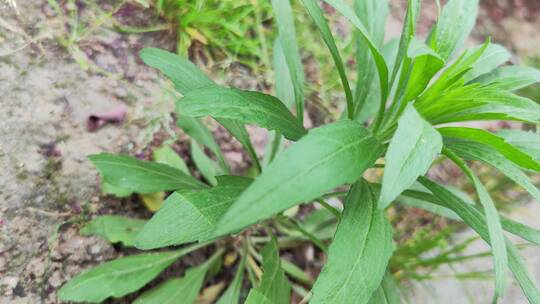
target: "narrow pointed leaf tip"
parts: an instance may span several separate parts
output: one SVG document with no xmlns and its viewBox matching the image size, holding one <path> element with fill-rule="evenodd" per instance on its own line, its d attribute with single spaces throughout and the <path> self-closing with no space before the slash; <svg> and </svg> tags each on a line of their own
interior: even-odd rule
<svg viewBox="0 0 540 304">
<path fill-rule="evenodd" d="M 442 137 L 435 129 L 420 116 L 412 105 L 408 105 L 405 111 L 398 122 L 398 127 L 390 143 L 386 157 L 386 165 L 383 178 L 382 188 L 379 200 L 379 208 L 384 209 L 405 190 L 411 186 L 419 176 L 424 175 L 428 170 L 436 156 L 441 152 L 442 146 Z"/>
<path fill-rule="evenodd" d="M 281 153 L 239 198 L 219 222 L 216 234 L 230 233 L 267 218 L 300 203 L 307 202 L 340 185 L 353 182 L 368 168 L 373 165 L 375 161 L 382 154 L 382 145 L 373 135 L 358 122 L 347 120 L 338 122 L 313 129 L 299 141 L 287 150 Z"/>
</svg>

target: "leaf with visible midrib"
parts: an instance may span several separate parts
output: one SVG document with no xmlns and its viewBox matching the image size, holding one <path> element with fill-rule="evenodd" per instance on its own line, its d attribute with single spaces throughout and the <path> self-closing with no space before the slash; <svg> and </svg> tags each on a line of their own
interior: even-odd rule
<svg viewBox="0 0 540 304">
<path fill-rule="evenodd" d="M 382 153 L 382 146 L 376 138 L 356 121 L 344 120 L 313 129 L 299 141 L 287 150 L 281 153 L 251 185 L 231 207 L 227 213 L 220 220 L 215 234 L 219 235 L 236 231 L 248 225 L 269 217 L 300 203 L 309 201 L 340 185 L 353 182 L 369 167 L 373 165 L 375 161 Z"/>
<path fill-rule="evenodd" d="M 80 235 L 98 235 L 103 237 L 112 243 L 122 242 L 124 246 L 133 246 L 138 233 L 141 231 L 146 221 L 144 220 L 133 219 L 125 217 L 112 215 L 104 215 L 96 218 L 83 226 L 80 231 Z"/>
<path fill-rule="evenodd" d="M 382 188 L 379 200 L 379 208 L 384 209 L 404 190 L 408 188 L 416 181 L 417 177 L 426 173 L 437 155 L 442 150 L 442 139 L 439 133 L 428 123 L 420 116 L 412 105 L 408 105 L 405 111 L 398 122 L 398 127 L 390 143 L 386 156 L 386 164 L 383 179 Z"/>
<path fill-rule="evenodd" d="M 244 91 L 232 88 L 214 87 L 208 87 L 191 91 L 184 96 L 179 102 L 178 108 L 182 114 L 195 117 L 211 116 L 215 118 L 222 118 L 235 120 L 244 123 L 251 123 L 270 130 L 275 130 L 279 132 L 289 139 L 293 140 L 297 140 L 307 132 L 282 102 L 275 97 L 258 92 L 250 91 Z"/>
<path fill-rule="evenodd" d="M 248 186 L 252 180 L 247 178 L 232 176 L 217 176 L 218 186 L 198 191 L 189 190 L 176 192 L 170 195 L 159 210 L 148 222 L 138 236 L 135 243 L 137 248 L 146 250 L 180 244 L 195 241 L 205 240 L 216 227 L 217 222 L 233 203 Z"/>
<path fill-rule="evenodd" d="M 386 271 L 388 263 L 393 251 L 392 228 L 385 216 L 383 211 L 377 208 L 377 203 L 370 187 L 365 180 L 361 180 L 352 187 L 344 204 L 344 212 L 329 250 L 327 261 L 313 288 L 313 297 L 310 303 L 368 303 L 373 293 L 379 286 Z"/>
<path fill-rule="evenodd" d="M 142 161 L 126 155 L 117 155 L 104 153 L 88 156 L 101 174 L 103 178 L 108 184 L 140 193 L 151 193 L 170 190 L 174 190 L 182 188 L 195 189 L 199 189 L 205 187 L 201 182 L 177 169 L 160 163 Z"/>
<path fill-rule="evenodd" d="M 64 301 L 87 302 L 100 302 L 109 297 L 120 297 L 135 291 L 141 288 L 157 276 L 162 271 L 170 265 L 180 257 L 206 245 L 207 244 L 198 244 L 173 252 L 149 253 L 120 258 L 100 265 L 94 268 L 87 270 L 69 281 L 58 291 L 58 298 Z"/>
</svg>

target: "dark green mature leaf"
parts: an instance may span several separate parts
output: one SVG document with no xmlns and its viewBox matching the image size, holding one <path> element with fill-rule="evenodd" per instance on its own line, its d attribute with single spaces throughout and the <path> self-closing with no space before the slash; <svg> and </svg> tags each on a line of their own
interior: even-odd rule
<svg viewBox="0 0 540 304">
<path fill-rule="evenodd" d="M 384 211 L 378 209 L 375 197 L 369 185 L 365 180 L 361 180 L 352 187 L 344 204 L 344 212 L 329 250 L 328 259 L 313 288 L 313 297 L 310 303 L 368 303 L 374 291 L 379 287 L 387 268 L 388 262 L 393 252 L 392 227 L 385 217 Z"/>
<path fill-rule="evenodd" d="M 484 212 L 488 228 L 489 238 L 492 249 L 496 279 L 495 300 L 503 296 L 505 292 L 507 283 L 508 257 L 503 230 L 498 212 L 487 190 L 479 179 L 465 163 L 462 159 L 449 149 L 445 148 L 444 153 L 447 156 L 460 168 L 461 168 L 473 183 L 475 187 L 480 201 L 484 209 Z"/>
<path fill-rule="evenodd" d="M 205 186 L 201 182 L 177 169 L 163 164 L 138 160 L 138 159 L 125 155 L 117 155 L 104 153 L 89 156 L 90 161 L 93 163 L 101 174 L 105 182 L 114 186 L 126 189 L 143 194 L 184 188 L 191 189 L 199 189 Z"/>
<path fill-rule="evenodd" d="M 491 84 L 498 89 L 514 91 L 536 83 L 540 82 L 540 70 L 528 67 L 514 66 L 503 66 L 505 67 L 500 67 L 487 74 L 481 76 L 473 80 L 472 83 Z"/>
<path fill-rule="evenodd" d="M 262 252 L 263 262 L 263 275 L 259 287 L 251 289 L 245 304 L 254 304 L 269 303 L 273 304 L 282 303 L 290 303 L 291 291 L 291 286 L 285 275 L 281 265 L 276 238 L 272 238 L 272 240 L 264 247 Z"/>
<path fill-rule="evenodd" d="M 187 174 L 191 174 L 189 170 L 183 159 L 178 155 L 178 153 L 168 146 L 163 146 L 153 150 L 153 158 L 156 162 L 165 164 L 174 168 L 178 169 Z"/>
<path fill-rule="evenodd" d="M 535 160 L 540 162 L 540 134 L 528 131 L 518 130 L 504 129 L 506 130 L 501 130 L 496 134 L 503 138 L 508 143 L 518 148 L 533 157 Z"/>
<path fill-rule="evenodd" d="M 148 304 L 181 303 L 194 303 L 203 284 L 206 275 L 211 265 L 215 262 L 217 258 L 221 256 L 221 251 L 218 251 L 214 256 L 199 266 L 188 269 L 183 277 L 179 278 L 173 278 L 168 280 L 154 288 L 144 293 L 133 302 L 135 304 Z"/>
<path fill-rule="evenodd" d="M 498 152 L 492 148 L 483 144 L 467 140 L 446 139 L 445 142 L 445 146 L 455 152 L 460 156 L 466 159 L 481 161 L 490 165 L 495 168 L 529 192 L 536 200 L 540 202 L 540 192 L 536 186 L 531 181 L 528 176 L 521 171 L 521 169 Z"/>
<path fill-rule="evenodd" d="M 144 220 L 133 219 L 125 217 L 112 215 L 104 215 L 96 218 L 83 226 L 79 232 L 82 235 L 99 235 L 106 239 L 112 243 L 116 243 L 120 242 L 125 246 L 134 246 L 134 241 L 137 235 L 142 229 L 146 221 Z"/>
<path fill-rule="evenodd" d="M 416 181 L 417 177 L 426 173 L 437 155 L 441 152 L 442 146 L 442 139 L 439 133 L 417 113 L 413 106 L 409 104 L 398 122 L 398 127 L 389 145 L 386 155 L 386 164 L 383 178 L 382 189 L 378 204 L 380 209 L 384 209 L 404 190 L 408 188 Z"/>
<path fill-rule="evenodd" d="M 141 51 L 140 56 L 145 63 L 159 70 L 172 81 L 176 90 L 184 95 L 193 90 L 211 86 L 216 86 L 216 84 L 197 68 L 192 62 L 177 55 L 160 49 L 150 48 L 146 48 Z M 238 122 L 226 119 L 219 119 L 218 122 L 226 128 L 244 147 L 256 165 L 260 168 L 257 156 L 251 143 L 245 127 Z M 220 157 L 217 149 L 210 147 L 217 156 Z"/>
<path fill-rule="evenodd" d="M 179 102 L 179 108 L 181 113 L 189 116 L 196 117 L 211 116 L 215 118 L 222 118 L 239 121 L 243 123 L 252 123 L 268 129 L 278 131 L 283 134 L 286 138 L 293 140 L 297 140 L 307 132 L 282 102 L 275 97 L 258 92 L 250 91 L 244 91 L 232 88 L 226 88 L 214 86 L 190 91 Z"/>
<path fill-rule="evenodd" d="M 502 138 L 486 131 L 479 129 L 460 127 L 446 127 L 437 129 L 443 136 L 448 137 L 469 140 L 481 143 L 487 145 L 496 150 L 508 159 L 523 168 L 529 169 L 540 173 L 540 164 L 527 154 L 508 143 Z"/>
<path fill-rule="evenodd" d="M 235 232 L 242 228 L 280 212 L 300 203 L 312 200 L 340 185 L 354 182 L 366 169 L 372 165 L 382 152 L 381 144 L 374 138 L 370 132 L 354 121 L 344 120 L 318 128 L 312 130 L 299 141 L 287 150 L 281 153 L 240 197 L 231 207 L 220 221 L 216 232 L 219 234 Z"/>
<path fill-rule="evenodd" d="M 182 256 L 206 245 L 207 244 L 199 244 L 188 247 L 172 252 L 150 253 L 143 254 L 120 258 L 100 265 L 86 271 L 72 279 L 61 288 L 58 292 L 59 299 L 63 301 L 84 302 L 100 302 L 110 297 L 120 297 L 135 291 L 141 288 L 157 276 L 162 271 Z"/>
<path fill-rule="evenodd" d="M 392 275 L 388 270 L 383 278 L 381 284 L 377 290 L 373 294 L 370 303 L 377 304 L 399 304 L 401 303 L 399 291 L 399 288 Z"/>
<path fill-rule="evenodd" d="M 490 72 L 499 66 L 507 62 L 512 56 L 508 50 L 502 46 L 497 44 L 490 44 L 479 59 L 475 63 L 472 67 L 472 69 L 464 75 L 466 83 L 467 82 L 480 76 L 486 74 Z"/>
<path fill-rule="evenodd" d="M 479 211 L 473 207 L 467 204 L 447 190 L 426 178 L 420 177 L 419 181 L 434 194 L 438 198 L 440 204 L 452 210 L 456 213 L 474 230 L 489 244 L 489 236 L 485 216 Z M 535 280 L 528 271 L 523 259 L 516 248 L 510 241 L 506 240 L 506 245 L 508 252 L 509 262 L 509 266 L 517 282 L 518 282 L 530 303 L 540 303 L 540 293 L 536 287 Z"/>
<path fill-rule="evenodd" d="M 356 28 L 363 39 L 368 46 L 370 50 L 376 65 L 378 73 L 381 91 L 380 105 L 384 104 L 389 93 L 388 72 L 387 65 L 377 46 L 373 40 L 367 28 L 350 7 L 346 3 L 341 0 L 323 0 L 333 7 L 352 23 Z"/>
<path fill-rule="evenodd" d="M 349 84 L 341 56 L 340 55 L 330 29 L 323 15 L 322 10 L 316 0 L 303 0 L 304 5 L 315 23 L 321 34 L 321 35 L 329 50 L 333 59 L 344 89 L 347 102 L 347 109 L 349 113 L 349 118 L 353 120 L 354 108 L 352 92 Z"/>
<path fill-rule="evenodd" d="M 358 78 L 356 82 L 354 104 L 355 102 L 355 117 L 364 112 L 370 104 L 367 100 L 369 95 L 375 100 L 375 103 L 380 103 L 380 83 L 377 83 L 377 66 L 371 55 L 371 51 L 362 34 L 355 31 L 354 35 L 356 42 L 356 53 L 355 58 Z M 388 0 L 356 0 L 354 3 L 354 10 L 359 19 L 365 27 L 375 46 L 382 48 L 384 40 L 385 23 L 389 12 Z M 377 86 L 376 95 L 372 90 Z M 378 108 L 377 104 L 374 109 Z"/>
<path fill-rule="evenodd" d="M 300 124 L 303 125 L 304 101 L 304 72 L 297 42 L 292 10 L 289 0 L 272 0 L 273 11 L 274 11 L 279 34 L 280 44 L 283 49 L 283 53 L 288 67 L 294 90 L 297 118 Z"/>
<path fill-rule="evenodd" d="M 217 178 L 218 182 L 218 186 L 198 191 L 181 191 L 171 194 L 157 213 L 146 224 L 136 240 L 136 246 L 137 248 L 146 250 L 208 239 L 212 231 L 216 228 L 216 224 L 221 217 L 252 181 L 251 179 L 233 176 L 222 176 Z"/>
</svg>

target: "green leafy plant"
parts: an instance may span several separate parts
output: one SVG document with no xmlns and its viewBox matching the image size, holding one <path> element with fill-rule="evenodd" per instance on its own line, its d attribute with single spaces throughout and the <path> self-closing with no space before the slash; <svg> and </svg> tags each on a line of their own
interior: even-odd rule
<svg viewBox="0 0 540 304">
<path fill-rule="evenodd" d="M 152 280 L 164 269 L 183 256 L 202 247 L 212 247 L 215 253 L 204 263 L 189 269 L 183 277 L 173 278 L 141 295 L 137 301 L 146 303 L 193 302 L 212 266 L 220 261 L 228 240 L 243 245 L 233 248 L 240 256 L 235 276 L 217 303 L 237 303 L 245 297 L 245 303 L 290 303 L 291 290 L 313 303 L 399 303 L 402 296 L 393 275 L 401 270 L 400 262 L 437 245 L 438 235 L 420 248 L 395 247 L 392 227 L 386 215 L 388 208 L 396 204 L 412 205 L 468 225 L 491 247 L 495 277 L 494 303 L 504 295 L 510 270 L 530 303 L 540 303 L 540 292 L 514 244 L 507 239 L 506 233 L 514 234 L 533 244 L 540 245 L 539 231 L 500 215 L 488 191 L 469 165 L 469 161 L 480 161 L 496 168 L 538 199 L 540 194 L 525 173 L 540 172 L 536 134 L 509 130 L 493 133 L 472 127 L 447 125 L 478 120 L 506 120 L 540 124 L 540 106 L 531 100 L 514 94 L 515 90 L 540 81 L 539 72 L 527 68 L 503 66 L 510 54 L 488 40 L 476 48 L 458 52 L 475 23 L 478 0 L 449 0 L 425 41 L 415 35 L 421 0 L 409 0 L 401 39 L 384 44 L 384 33 L 376 21 L 384 20 L 388 12 L 386 0 L 355 1 L 354 10 L 341 0 L 324 0 L 354 25 L 358 48 L 356 58 L 359 74 L 354 92 L 350 86 L 347 71 L 321 8 L 316 0 L 302 0 L 329 50 L 344 89 L 345 107 L 342 120 L 308 130 L 304 129 L 304 75 L 289 1 L 272 0 L 279 34 L 274 47 L 276 83 L 274 96 L 218 86 L 188 60 L 159 49 L 144 49 L 140 58 L 166 75 L 182 97 L 177 101 L 178 123 L 192 139 L 194 159 L 207 184 L 190 176 L 181 160 L 169 160 L 167 164 L 137 160 L 125 155 L 100 154 L 89 157 L 107 184 L 130 192 L 147 193 L 174 191 L 140 231 L 140 222 L 119 221 L 113 217 L 96 219 L 84 228 L 85 233 L 93 233 L 145 250 L 190 244 L 186 247 L 120 258 L 87 271 L 68 282 L 58 293 L 61 300 L 96 302 L 134 292 Z M 210 132 L 199 118 L 212 116 L 241 143 L 251 158 L 256 178 L 232 176 L 226 161 Z M 328 256 L 321 273 L 315 280 L 289 261 L 280 257 L 278 249 L 307 239 Z M 462 170 L 476 190 L 478 202 L 432 180 L 427 173 L 437 159 L 448 159 Z M 262 162 L 255 152 L 245 128 L 247 123 L 271 130 L 271 141 Z M 296 206 L 316 201 L 323 207 L 304 217 L 295 216 Z M 343 211 L 326 202 L 327 198 L 344 196 Z M 367 169 L 382 171 L 382 182 L 365 178 Z M 439 263 L 451 263 L 455 250 L 442 252 Z M 250 292 L 245 292 L 244 269 L 251 285 Z M 437 262 L 418 258 L 417 264 L 431 265 Z M 284 138 L 294 142 L 284 149 Z M 259 254 L 260 244 L 266 244 Z"/>
</svg>

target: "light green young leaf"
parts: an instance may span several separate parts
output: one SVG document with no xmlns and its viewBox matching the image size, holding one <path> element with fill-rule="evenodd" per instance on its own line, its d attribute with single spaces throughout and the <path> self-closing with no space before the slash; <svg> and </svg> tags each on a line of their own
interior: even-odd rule
<svg viewBox="0 0 540 304">
<path fill-rule="evenodd" d="M 102 175 L 104 181 L 113 186 L 131 190 L 132 191 L 143 194 L 184 188 L 191 189 L 199 189 L 206 186 L 201 182 L 177 169 L 163 164 L 152 162 L 142 161 L 126 155 L 117 155 L 104 153 L 89 156 L 90 160 Z"/>
<path fill-rule="evenodd" d="M 410 67 L 411 61 L 406 58 L 410 43 L 414 36 L 416 32 L 416 23 L 419 15 L 421 4 L 421 0 L 409 0 L 408 3 L 403 29 L 400 37 L 399 48 L 398 52 L 393 69 L 390 85 L 392 85 L 401 67 L 402 72 L 398 86 L 398 95 L 400 91 L 399 88 L 404 86 L 404 82 L 407 77 L 406 75 L 408 72 Z"/>
<path fill-rule="evenodd" d="M 498 68 L 487 74 L 481 76 L 471 81 L 471 83 L 479 83 L 484 85 L 491 84 L 492 86 L 502 90 L 514 91 L 531 85 L 540 82 L 540 70 L 531 67 L 511 66 L 504 66 Z"/>
<path fill-rule="evenodd" d="M 341 0 L 323 0 L 333 7 L 356 27 L 359 33 L 369 47 L 377 68 L 381 91 L 380 102 L 381 108 L 384 109 L 384 105 L 389 92 L 388 68 L 384 58 L 372 38 L 367 28 L 354 12 L 346 3 Z"/>
<path fill-rule="evenodd" d="M 491 147 L 503 155 L 509 160 L 522 167 L 528 169 L 538 172 L 540 172 L 540 164 L 529 155 L 523 152 L 507 142 L 502 138 L 486 131 L 479 129 L 460 127 L 446 127 L 437 129 L 444 137 L 446 137 L 469 140 L 481 143 Z"/>
<path fill-rule="evenodd" d="M 366 169 L 372 165 L 382 152 L 382 147 L 378 140 L 366 129 L 354 121 L 344 120 L 313 129 L 299 141 L 287 150 L 281 153 L 239 198 L 219 222 L 216 234 L 222 234 L 235 232 L 249 225 L 303 202 L 308 202 L 316 198 L 340 185 L 354 182 Z"/>
<path fill-rule="evenodd" d="M 521 169 L 505 158 L 505 157 L 495 150 L 483 144 L 467 140 L 445 139 L 445 146 L 467 160 L 475 160 L 484 162 L 497 169 L 502 173 L 529 192 L 536 200 L 540 202 L 540 192 L 536 186 L 531 181 L 527 175 L 521 171 Z"/>
<path fill-rule="evenodd" d="M 212 159 L 210 159 L 194 140 L 192 140 L 190 146 L 191 153 L 192 159 L 198 169 L 207 182 L 213 186 L 217 185 L 216 176 L 223 174 L 221 173 L 218 166 Z"/>
<path fill-rule="evenodd" d="M 365 180 L 361 180 L 352 187 L 344 203 L 344 212 L 329 250 L 327 261 L 313 288 L 313 296 L 310 303 L 368 303 L 373 293 L 380 285 L 387 268 L 388 263 L 393 251 L 392 227 L 385 217 L 384 212 L 378 208 L 374 195 L 369 185 Z"/>
<path fill-rule="evenodd" d="M 304 5 L 318 28 L 323 39 L 329 50 L 334 61 L 335 66 L 340 77 L 345 94 L 347 103 L 347 110 L 349 113 L 349 118 L 353 120 L 354 110 L 354 106 L 352 92 L 347 77 L 341 56 L 340 55 L 328 24 L 325 19 L 321 8 L 316 0 L 303 0 Z M 379 0 L 377 2 L 385 2 Z"/>
<path fill-rule="evenodd" d="M 230 88 L 224 88 L 215 86 L 199 89 L 191 91 L 182 98 L 179 102 L 179 107 L 180 113 L 193 117 L 211 116 L 215 118 L 227 119 L 239 121 L 243 123 L 251 123 L 270 130 L 275 130 L 281 133 L 287 138 L 293 140 L 297 140 L 307 132 L 282 102 L 275 97 L 258 92 L 250 91 L 246 91 Z"/>
<path fill-rule="evenodd" d="M 69 281 L 58 291 L 58 298 L 63 301 L 84 302 L 90 302 L 94 303 L 101 302 L 110 297 L 118 298 L 133 292 L 144 286 L 175 261 L 184 255 L 196 250 L 207 244 L 197 244 L 174 252 L 148 253 L 119 258 L 85 271 Z"/>
<path fill-rule="evenodd" d="M 388 270 L 384 276 L 380 286 L 373 294 L 370 303 L 377 304 L 400 304 L 401 302 L 400 297 L 399 288 L 392 275 Z"/>
<path fill-rule="evenodd" d="M 463 160 L 452 151 L 446 148 L 442 151 L 448 157 L 467 175 L 474 185 L 480 201 L 483 207 L 488 229 L 490 243 L 492 248 L 492 252 L 494 259 L 494 266 L 496 278 L 496 285 L 494 301 L 503 296 L 506 290 L 507 282 L 508 258 L 504 235 L 498 212 L 492 199 L 487 190 L 479 179 Z"/>
<path fill-rule="evenodd" d="M 125 217 L 112 215 L 106 215 L 102 216 L 99 216 L 83 226 L 79 232 L 80 234 L 85 236 L 92 235 L 99 235 L 106 239 L 112 243 L 116 243 L 120 242 L 125 246 L 134 246 L 134 241 L 137 235 L 142 229 L 146 221 L 144 220 L 133 219 Z"/>
<path fill-rule="evenodd" d="M 370 94 L 376 103 L 380 103 L 380 83 L 377 83 L 377 66 L 371 55 L 371 51 L 368 44 L 360 32 L 354 31 L 356 43 L 356 63 L 358 79 L 356 83 L 354 105 L 355 103 L 355 117 L 364 112 L 366 107 L 370 105 L 366 100 Z M 367 32 L 373 41 L 373 44 L 377 47 L 382 48 L 384 40 L 385 24 L 389 11 L 388 0 L 356 0 L 354 3 L 354 10 L 359 19 L 365 27 Z M 377 86 L 378 94 L 372 94 L 373 86 Z M 374 107 L 377 109 L 378 105 Z"/>
<path fill-rule="evenodd" d="M 171 167 L 178 169 L 183 172 L 189 175 L 190 173 L 184 161 L 173 149 L 168 146 L 163 146 L 153 150 L 153 158 L 156 162 L 165 164 Z"/>
<path fill-rule="evenodd" d="M 264 247 L 262 252 L 263 262 L 263 275 L 259 287 L 251 289 L 245 304 L 264 304 L 269 303 L 273 304 L 282 303 L 290 303 L 291 291 L 291 286 L 285 275 L 281 265 L 276 238 L 272 238 L 272 240 Z"/>
<path fill-rule="evenodd" d="M 221 256 L 221 252 L 219 251 L 211 258 L 199 266 L 188 269 L 183 277 L 179 278 L 173 278 L 168 280 L 163 283 L 139 296 L 133 303 L 136 304 L 153 304 L 194 303 L 203 284 L 207 272 L 210 266 Z"/>
<path fill-rule="evenodd" d="M 488 73 L 492 71 L 501 65 L 507 62 L 512 56 L 508 50 L 502 46 L 497 44 L 490 44 L 479 59 L 475 63 L 472 67 L 472 69 L 464 75 L 465 81 L 467 82 L 480 76 Z"/>
<path fill-rule="evenodd" d="M 420 177 L 419 181 L 435 195 L 439 199 L 439 203 L 455 212 L 474 230 L 479 234 L 481 238 L 489 244 L 489 234 L 485 217 L 482 213 L 473 207 L 467 204 L 447 190 L 426 178 Z M 510 241 L 506 240 L 506 245 L 508 252 L 509 266 L 516 280 L 524 292 L 530 303 L 540 303 L 540 293 L 534 278 L 529 272 L 523 260 L 518 251 Z"/>
<path fill-rule="evenodd" d="M 274 69 L 275 91 L 275 96 L 285 104 L 288 109 L 292 108 L 295 104 L 295 93 L 293 84 L 285 56 L 281 41 L 279 37 L 275 39 L 274 44 L 273 63 Z"/>
<path fill-rule="evenodd" d="M 501 137 L 508 143 L 518 148 L 533 157 L 536 161 L 540 161 L 540 134 L 528 131 L 519 130 L 505 129 L 506 130 L 501 130 L 496 134 Z"/>
<path fill-rule="evenodd" d="M 300 125 L 303 125 L 304 103 L 304 71 L 296 38 L 296 34 L 292 10 L 289 0 L 271 0 L 276 19 L 276 23 L 278 28 L 278 36 L 288 68 L 294 89 L 295 102 L 296 106 L 296 114 Z"/>
<path fill-rule="evenodd" d="M 434 160 L 440 152 L 442 148 L 442 139 L 439 133 L 417 113 L 413 106 L 409 104 L 398 122 L 398 127 L 389 145 L 386 155 L 386 164 L 383 179 L 382 188 L 378 204 L 380 209 L 384 209 L 404 190 L 408 188 L 416 181 L 417 177 L 426 173 Z"/>
<path fill-rule="evenodd" d="M 252 180 L 247 178 L 232 176 L 217 176 L 218 186 L 198 191 L 182 191 L 176 192 L 170 195 L 159 210 L 148 222 L 138 236 L 135 243 L 137 248 L 145 250 L 163 247 L 208 239 L 211 232 L 216 228 L 216 224 L 221 217 L 248 186 Z"/>
</svg>

